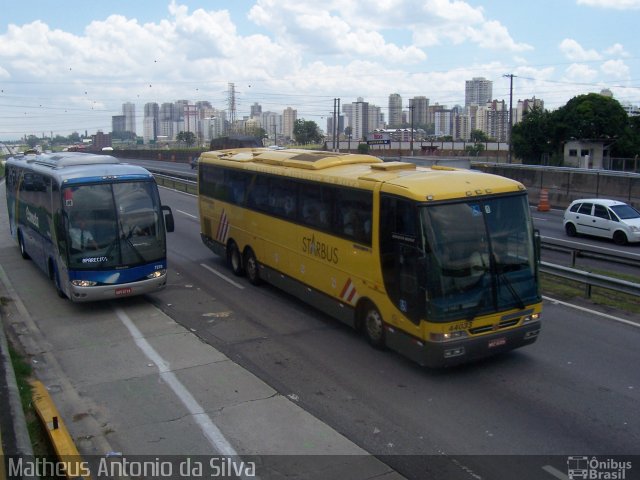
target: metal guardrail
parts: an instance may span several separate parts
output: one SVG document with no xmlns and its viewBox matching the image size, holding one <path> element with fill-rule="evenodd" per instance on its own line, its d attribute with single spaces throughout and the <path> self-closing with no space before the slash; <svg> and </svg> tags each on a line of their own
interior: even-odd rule
<svg viewBox="0 0 640 480">
<path fill-rule="evenodd" d="M 585 297 L 590 299 L 593 286 L 607 289 L 636 296 L 640 296 L 640 284 L 580 270 L 546 262 L 541 262 L 540 269 L 543 272 L 566 279 L 584 283 L 585 287 Z"/>
<path fill-rule="evenodd" d="M 640 267 L 640 256 L 632 254 L 626 256 L 612 253 L 599 251 L 597 246 L 591 249 L 583 247 L 577 247 L 565 244 L 567 242 L 560 240 L 551 241 L 542 237 L 541 247 L 545 249 L 567 253 L 571 254 L 572 259 L 571 264 L 574 268 L 578 257 L 583 258 L 588 258 L 627 266 Z"/>
<path fill-rule="evenodd" d="M 197 181 L 185 176 L 168 175 L 155 171 L 151 171 L 155 178 L 157 184 L 163 186 L 188 193 L 193 194 L 197 194 Z"/>
<path fill-rule="evenodd" d="M 540 270 L 545 273 L 585 284 L 585 296 L 590 299 L 592 287 L 594 286 L 633 295 L 640 296 L 640 284 L 605 276 L 546 262 L 541 262 Z M 193 177 L 170 175 L 158 172 L 152 172 L 158 184 L 170 188 L 188 193 L 197 194 L 197 181 Z M 580 255 L 612 261 L 628 261 L 627 265 L 639 266 L 640 262 L 635 262 L 631 259 L 580 249 Z M 570 247 L 563 246 L 548 242 L 543 242 L 543 248 L 563 249 L 563 251 L 571 251 Z M 574 249 L 574 258 L 578 249 Z"/>
</svg>

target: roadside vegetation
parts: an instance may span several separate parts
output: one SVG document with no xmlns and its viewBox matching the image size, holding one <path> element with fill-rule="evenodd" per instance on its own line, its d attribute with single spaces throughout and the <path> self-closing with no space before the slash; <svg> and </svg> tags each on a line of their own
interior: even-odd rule
<svg viewBox="0 0 640 480">
<path fill-rule="evenodd" d="M 34 455 L 37 458 L 42 458 L 52 462 L 56 460 L 56 455 L 50 443 L 49 438 L 35 410 L 32 400 L 32 389 L 29 381 L 34 378 L 31 366 L 23 356 L 10 345 L 9 351 L 14 371 L 27 426 L 28 432 L 30 437 Z M 45 480 L 58 477 L 40 477 Z"/>
</svg>

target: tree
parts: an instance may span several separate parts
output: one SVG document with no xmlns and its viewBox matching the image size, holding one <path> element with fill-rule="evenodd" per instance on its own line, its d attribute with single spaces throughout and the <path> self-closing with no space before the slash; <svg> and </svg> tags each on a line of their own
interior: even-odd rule
<svg viewBox="0 0 640 480">
<path fill-rule="evenodd" d="M 476 129 L 471 131 L 470 136 L 470 140 L 476 143 L 481 142 L 488 142 L 489 138 L 487 134 L 481 130 Z"/>
<path fill-rule="evenodd" d="M 552 139 L 554 136 L 554 128 L 551 116 L 548 112 L 536 107 L 525 114 L 523 120 L 519 123 L 513 126 L 512 133 L 512 145 L 515 156 L 522 159 L 523 163 L 534 164 L 540 164 L 543 158 L 548 157 L 554 150 L 555 145 Z"/>
<path fill-rule="evenodd" d="M 297 143 L 302 144 L 317 143 L 321 141 L 322 137 L 318 126 L 315 122 L 311 121 L 307 121 L 303 119 L 299 119 L 294 122 L 293 134 L 295 139 Z"/>
<path fill-rule="evenodd" d="M 365 143 L 361 143 L 359 144 L 358 145 L 357 150 L 359 154 L 369 154 L 370 148 L 371 147 L 367 144 Z"/>
<path fill-rule="evenodd" d="M 472 156 L 478 157 L 485 149 L 485 145 L 481 143 L 475 143 L 477 144 L 465 146 L 467 147 L 465 149 L 471 157 Z"/>
<path fill-rule="evenodd" d="M 564 134 L 566 140 L 572 137 L 578 139 L 591 139 L 596 140 L 606 138 L 611 138 L 621 135 L 628 123 L 628 115 L 617 100 L 596 93 L 584 94 L 573 98 L 553 114 L 554 121 Z"/>
<path fill-rule="evenodd" d="M 176 138 L 178 142 L 184 143 L 185 144 L 189 147 L 196 143 L 196 137 L 194 133 L 189 131 L 182 131 L 178 133 Z"/>
</svg>

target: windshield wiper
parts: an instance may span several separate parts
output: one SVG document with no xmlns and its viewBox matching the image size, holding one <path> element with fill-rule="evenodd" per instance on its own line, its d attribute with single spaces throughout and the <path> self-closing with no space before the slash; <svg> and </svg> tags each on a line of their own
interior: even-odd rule
<svg viewBox="0 0 640 480">
<path fill-rule="evenodd" d="M 505 274 L 504 270 L 500 269 L 501 265 L 496 265 L 497 269 L 497 276 L 498 280 L 502 279 L 507 288 L 513 297 L 516 301 L 518 308 L 523 309 L 525 308 L 525 304 L 522 298 L 518 293 L 509 279 Z"/>
</svg>

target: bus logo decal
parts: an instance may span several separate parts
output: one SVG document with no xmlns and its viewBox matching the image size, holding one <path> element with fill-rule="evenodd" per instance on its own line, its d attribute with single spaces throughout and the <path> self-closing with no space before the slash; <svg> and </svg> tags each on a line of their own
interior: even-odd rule
<svg viewBox="0 0 640 480">
<path fill-rule="evenodd" d="M 339 297 L 344 301 L 351 304 L 355 303 L 359 299 L 359 295 L 354 284 L 350 278 L 349 278 L 345 284 Z"/>
<path fill-rule="evenodd" d="M 225 211 L 223 209 L 222 213 L 220 223 L 217 231 L 216 240 L 222 243 L 226 243 L 228 235 L 229 229 L 229 224 L 227 216 Z"/>
</svg>

